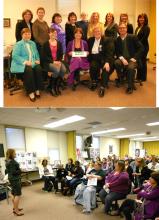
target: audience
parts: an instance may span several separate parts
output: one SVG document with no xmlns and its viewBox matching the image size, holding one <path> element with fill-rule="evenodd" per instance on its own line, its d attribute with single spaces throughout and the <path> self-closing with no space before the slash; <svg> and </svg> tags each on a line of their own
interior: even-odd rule
<svg viewBox="0 0 159 220">
<path fill-rule="evenodd" d="M 40 98 L 40 92 L 43 88 L 42 70 L 40 65 L 40 61 L 39 54 L 37 50 L 36 45 L 33 41 L 29 40 L 31 39 L 31 32 L 29 28 L 24 28 L 21 33 L 22 39 L 22 40 L 17 42 L 14 46 L 12 54 L 11 68 L 11 72 L 14 73 L 21 73 L 23 76 L 24 84 L 27 94 L 29 94 L 30 101 L 35 102 L 36 98 Z"/>
<path fill-rule="evenodd" d="M 32 22 L 31 22 L 33 18 L 33 12 L 32 14 L 31 10 L 27 9 L 24 11 L 23 11 L 22 15 L 22 19 L 21 21 L 17 21 L 15 33 L 16 39 L 16 41 L 20 41 L 22 39 L 21 32 L 23 28 L 29 28 L 31 32 L 31 40 L 34 40 L 32 30 Z"/>
<path fill-rule="evenodd" d="M 63 55 L 65 53 L 66 49 L 66 37 L 65 32 L 60 24 L 61 24 L 62 20 L 62 16 L 58 13 L 54 13 L 53 18 L 52 16 L 52 21 L 51 28 L 55 29 L 57 33 L 57 40 L 61 42 L 60 43 L 62 44 L 63 51 Z"/>
<path fill-rule="evenodd" d="M 137 22 L 138 22 L 138 26 L 135 31 L 135 33 L 138 38 L 142 44 L 144 48 L 144 50 L 141 57 L 141 63 L 138 69 L 137 78 L 138 79 L 144 81 L 148 80 L 147 79 L 147 56 L 149 49 L 149 44 L 148 39 L 150 32 L 150 27 L 148 25 L 148 18 L 146 14 L 139 14 Z"/>
<path fill-rule="evenodd" d="M 60 87 L 60 86 L 63 81 L 64 74 L 66 73 L 66 68 L 62 61 L 63 55 L 63 51 L 61 43 L 58 41 L 57 40 L 57 32 L 55 29 L 51 28 L 49 30 L 49 41 L 45 42 L 43 46 L 43 64 L 48 73 L 48 74 L 50 78 L 50 92 L 52 95 L 53 96 L 57 96 L 61 94 Z"/>
</svg>

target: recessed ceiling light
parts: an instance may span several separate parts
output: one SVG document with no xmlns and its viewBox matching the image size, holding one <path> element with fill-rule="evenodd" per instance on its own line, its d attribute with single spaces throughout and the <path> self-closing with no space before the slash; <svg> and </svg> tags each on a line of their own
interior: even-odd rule
<svg viewBox="0 0 159 220">
<path fill-rule="evenodd" d="M 132 137 L 141 136 L 145 135 L 145 133 L 141 133 L 139 134 L 135 134 L 127 135 L 115 136 L 118 138 L 123 138 Z"/>
<path fill-rule="evenodd" d="M 118 110 L 126 108 L 127 107 L 108 107 L 113 110 Z"/>
<path fill-rule="evenodd" d="M 151 122 L 153 123 L 148 123 L 145 125 L 150 126 L 155 126 L 159 125 L 159 122 Z"/>
<path fill-rule="evenodd" d="M 143 140 L 141 141 L 146 140 L 156 139 L 159 138 L 155 136 L 153 137 L 148 137 L 136 138 L 130 139 L 133 140 Z"/>
<path fill-rule="evenodd" d="M 49 128 L 53 128 L 63 126 L 63 125 L 73 123 L 78 121 L 83 120 L 86 118 L 78 115 L 74 115 L 69 117 L 68 117 L 54 122 L 46 124 L 45 126 L 44 124 L 44 127 Z"/>
<path fill-rule="evenodd" d="M 104 130 L 102 131 L 92 132 L 92 135 L 95 135 L 108 133 L 115 132 L 119 131 L 126 130 L 126 128 L 116 128 L 114 129 Z"/>
</svg>

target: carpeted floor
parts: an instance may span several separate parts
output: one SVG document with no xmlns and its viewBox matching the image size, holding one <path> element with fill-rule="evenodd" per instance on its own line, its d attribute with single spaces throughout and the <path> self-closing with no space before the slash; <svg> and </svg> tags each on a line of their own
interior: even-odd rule
<svg viewBox="0 0 159 220">
<path fill-rule="evenodd" d="M 93 211 L 90 215 L 86 215 L 81 212 L 82 210 L 82 206 L 78 206 L 74 205 L 74 202 L 73 197 L 65 197 L 61 195 L 61 193 L 54 194 L 54 192 L 48 193 L 41 190 L 43 184 L 44 183 L 40 182 L 39 183 L 35 183 L 31 186 L 23 187 L 22 190 L 23 195 L 21 199 L 21 206 L 19 207 L 23 207 L 25 215 L 18 218 L 18 219 L 25 220 L 107 220 L 116 220 L 120 219 L 120 217 L 112 216 L 106 216 L 103 211 L 103 205 L 99 202 L 99 207 Z M 3 220 L 8 220 L 17 218 L 14 216 L 12 212 L 12 208 L 11 199 L 9 202 L 9 206 L 5 200 L 1 201 L 0 202 L 0 219 Z"/>
<path fill-rule="evenodd" d="M 77 87 L 77 91 L 73 91 L 69 88 L 63 91 L 61 96 L 57 97 L 52 97 L 49 93 L 43 92 L 40 99 L 33 103 L 26 96 L 24 91 L 18 93 L 12 96 L 9 95 L 9 90 L 7 89 L 4 90 L 4 106 L 7 107 L 65 107 L 107 107 L 114 106 L 137 107 L 156 107 L 156 72 L 153 68 L 154 64 L 148 64 L 148 81 L 143 83 L 143 87 L 137 84 L 137 90 L 133 94 L 129 95 L 125 93 L 125 86 L 119 88 L 115 87 L 115 83 L 110 83 L 105 95 L 102 99 L 98 97 L 97 91 L 91 92 L 86 86 L 82 85 Z M 117 75 L 113 72 L 112 76 L 113 80 Z"/>
</svg>

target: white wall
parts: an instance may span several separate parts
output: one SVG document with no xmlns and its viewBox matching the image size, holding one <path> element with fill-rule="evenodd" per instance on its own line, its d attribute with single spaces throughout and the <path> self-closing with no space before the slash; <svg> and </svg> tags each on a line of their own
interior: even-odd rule
<svg viewBox="0 0 159 220">
<path fill-rule="evenodd" d="M 115 139 L 111 138 L 100 137 L 100 156 L 101 158 L 106 157 L 109 155 L 109 145 L 112 145 L 113 147 L 113 154 L 117 155 L 118 157 L 120 153 L 119 149 L 120 151 L 120 141 L 119 139 Z"/>
<path fill-rule="evenodd" d="M 37 154 L 38 159 L 41 159 L 45 157 L 48 157 L 48 149 L 54 148 L 59 149 L 60 155 L 60 159 L 63 164 L 65 164 L 66 163 L 68 158 L 67 153 L 67 142 L 66 133 L 62 132 L 57 132 L 39 129 L 31 128 L 25 128 L 25 133 L 26 151 L 29 152 L 36 152 Z M 5 127 L 4 125 L 0 125 L 0 143 L 3 143 L 4 145 L 4 151 L 6 152 L 7 149 L 6 144 Z M 1 158 L 0 160 L 1 162 L 3 173 L 5 169 L 5 158 Z"/>
<path fill-rule="evenodd" d="M 148 14 L 149 16 L 150 8 L 150 0 L 141 0 L 143 1 L 137 0 L 97 0 L 81 0 L 81 6 L 80 10 L 88 13 L 89 17 L 92 13 L 93 12 L 97 11 L 100 13 L 101 21 L 104 22 L 104 20 L 106 13 L 110 12 L 114 13 L 116 22 L 118 23 L 119 21 L 119 14 L 124 12 L 128 13 L 128 14 L 130 18 L 130 22 L 136 27 L 136 22 L 138 14 L 144 12 Z M 44 7 L 46 11 L 45 19 L 48 23 L 50 26 L 52 16 L 56 11 L 56 0 L 14 0 L 12 3 L 11 0 L 5 0 L 4 3 L 4 18 L 11 18 L 11 28 L 5 28 L 4 31 L 4 43 L 5 45 L 9 44 L 13 44 L 15 41 L 15 27 L 17 20 L 17 19 L 21 19 L 21 13 L 27 8 L 31 9 L 34 15 L 33 21 L 35 18 L 36 20 L 36 9 L 40 6 Z M 76 10 L 72 6 L 68 12 Z M 30 2 L 30 4 L 27 3 Z"/>
</svg>

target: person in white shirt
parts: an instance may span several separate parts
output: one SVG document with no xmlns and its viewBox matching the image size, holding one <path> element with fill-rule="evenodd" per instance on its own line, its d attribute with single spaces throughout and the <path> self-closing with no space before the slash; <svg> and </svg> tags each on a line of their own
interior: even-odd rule
<svg viewBox="0 0 159 220">
<path fill-rule="evenodd" d="M 42 190 L 50 192 L 51 191 L 53 186 L 54 186 L 55 181 L 55 177 L 53 175 L 53 171 L 51 166 L 49 164 L 48 166 L 48 161 L 45 159 L 43 159 L 42 163 L 39 169 L 39 174 L 41 179 L 42 178 L 44 181 L 44 188 L 43 186 Z"/>
<path fill-rule="evenodd" d="M 148 168 L 153 171 L 159 171 L 159 165 L 157 157 L 154 156 L 156 155 L 152 155 L 151 160 L 152 161 L 148 164 Z"/>
</svg>

